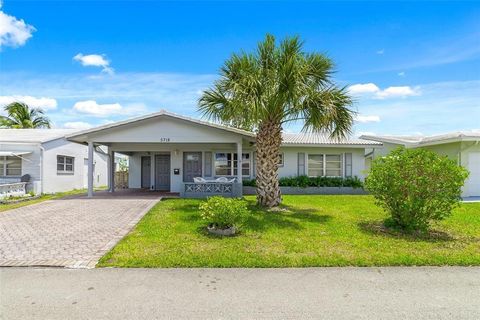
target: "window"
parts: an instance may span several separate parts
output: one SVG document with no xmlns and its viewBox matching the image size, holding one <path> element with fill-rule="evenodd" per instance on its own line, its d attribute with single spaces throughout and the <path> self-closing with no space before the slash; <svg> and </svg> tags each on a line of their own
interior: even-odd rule
<svg viewBox="0 0 480 320">
<path fill-rule="evenodd" d="M 342 177 L 342 154 L 308 154 L 308 176 L 315 177 L 321 176 L 336 177 Z"/>
<path fill-rule="evenodd" d="M 236 176 L 238 167 L 237 154 L 235 153 L 215 153 L 215 176 Z M 250 153 L 243 153 L 242 156 L 242 168 L 241 168 L 243 176 L 250 176 L 251 160 Z"/>
<path fill-rule="evenodd" d="M 73 173 L 74 171 L 74 157 L 64 156 L 59 156 L 61 155 L 57 156 L 57 172 L 60 173 Z"/>
<path fill-rule="evenodd" d="M 278 166 L 280 167 L 284 166 L 284 153 L 280 153 L 279 157 L 279 161 Z"/>
<path fill-rule="evenodd" d="M 308 157 L 308 176 L 316 177 L 318 176 L 322 176 L 324 175 L 323 170 L 323 155 L 317 155 L 309 154 Z"/>
<path fill-rule="evenodd" d="M 0 158 L 0 175 L 3 176 L 21 176 L 22 172 L 22 162 L 21 158 L 14 156 L 3 156 L 1 157 Z"/>
<path fill-rule="evenodd" d="M 325 156 L 326 160 L 325 159 L 326 167 L 326 176 L 337 177 L 342 176 L 342 156 L 340 155 L 327 155 Z"/>
</svg>

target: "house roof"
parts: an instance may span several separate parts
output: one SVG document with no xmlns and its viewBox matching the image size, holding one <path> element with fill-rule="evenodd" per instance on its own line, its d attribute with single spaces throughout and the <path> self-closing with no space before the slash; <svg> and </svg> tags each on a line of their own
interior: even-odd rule
<svg viewBox="0 0 480 320">
<path fill-rule="evenodd" d="M 314 146 L 323 145 L 350 145 L 373 146 L 378 146 L 383 144 L 381 142 L 371 141 L 363 139 L 354 138 L 334 139 L 330 138 L 328 134 L 320 133 L 283 133 L 283 145 L 287 146 L 292 145 L 316 145 Z"/>
<path fill-rule="evenodd" d="M 21 143 L 42 143 L 62 138 L 79 130 L 73 129 L 0 129 L 0 142 Z"/>
<path fill-rule="evenodd" d="M 182 120 L 227 131 L 239 134 L 244 136 L 251 137 L 255 137 L 255 134 L 252 132 L 231 127 L 210 122 L 196 119 L 192 118 L 169 112 L 165 110 L 161 110 L 161 111 L 154 113 L 117 122 L 81 131 L 71 134 L 67 135 L 67 138 L 73 140 L 77 137 L 110 129 L 149 119 L 164 116 Z"/>
<path fill-rule="evenodd" d="M 456 142 L 467 141 L 480 141 L 480 132 L 474 131 L 462 131 L 458 132 L 454 132 L 443 134 L 427 136 L 399 136 L 385 135 L 381 136 L 371 135 L 363 135 L 359 138 L 386 143 L 400 144 L 411 147 L 450 143 Z"/>
<path fill-rule="evenodd" d="M 161 110 L 161 111 L 143 116 L 130 119 L 93 128 L 76 132 L 67 136 L 67 138 L 75 141 L 85 135 L 91 134 L 141 121 L 157 117 L 165 116 L 190 122 L 239 134 L 251 138 L 255 138 L 255 133 L 219 124 L 184 116 L 169 112 L 165 110 Z M 302 133 L 297 133 L 293 134 L 289 133 L 283 133 L 283 146 L 294 146 L 307 145 L 311 146 L 326 145 L 330 145 L 377 146 L 382 144 L 380 142 L 370 141 L 359 139 L 355 139 L 351 138 L 338 140 L 331 139 L 328 135 L 324 134 Z"/>
</svg>

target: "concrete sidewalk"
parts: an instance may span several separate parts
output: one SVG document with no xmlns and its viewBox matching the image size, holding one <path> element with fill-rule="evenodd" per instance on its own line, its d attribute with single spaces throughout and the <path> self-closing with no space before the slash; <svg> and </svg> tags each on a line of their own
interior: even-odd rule
<svg viewBox="0 0 480 320">
<path fill-rule="evenodd" d="M 442 267 L 400 268 L 317 268 L 295 269 L 96 269 L 86 270 L 62 269 L 0 268 L 0 314 L 3 319 L 480 319 L 480 268 Z"/>
</svg>

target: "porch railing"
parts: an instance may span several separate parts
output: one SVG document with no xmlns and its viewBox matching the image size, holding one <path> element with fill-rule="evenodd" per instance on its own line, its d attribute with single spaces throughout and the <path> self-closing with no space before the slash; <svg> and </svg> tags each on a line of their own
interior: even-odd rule
<svg viewBox="0 0 480 320">
<path fill-rule="evenodd" d="M 233 182 L 234 183 L 208 182 L 186 182 L 188 183 L 183 183 L 182 190 L 180 194 L 181 197 L 190 198 L 201 198 L 213 196 L 238 197 L 242 196 L 242 184 Z"/>
<path fill-rule="evenodd" d="M 24 196 L 26 193 L 26 182 L 15 182 L 17 183 L 0 184 L 0 199 L 8 198 L 9 197 L 13 197 Z"/>
</svg>

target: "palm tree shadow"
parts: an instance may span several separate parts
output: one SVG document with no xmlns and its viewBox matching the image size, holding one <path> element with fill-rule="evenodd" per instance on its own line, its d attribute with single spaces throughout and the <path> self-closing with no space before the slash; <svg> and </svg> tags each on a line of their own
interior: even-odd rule
<svg viewBox="0 0 480 320">
<path fill-rule="evenodd" d="M 412 242 L 445 242 L 454 241 L 457 239 L 446 232 L 432 229 L 424 232 L 406 232 L 400 229 L 396 228 L 392 228 L 385 225 L 384 221 L 371 221 L 367 222 L 362 222 L 358 223 L 358 226 L 361 231 L 368 234 L 377 236 L 381 236 L 389 238 L 400 239 L 406 240 Z"/>
<path fill-rule="evenodd" d="M 265 231 L 271 229 L 287 229 L 300 230 L 304 229 L 303 223 L 325 224 L 333 217 L 325 214 L 320 214 L 319 211 L 311 208 L 303 209 L 299 209 L 294 207 L 283 205 L 275 210 L 267 210 L 254 205 L 249 205 L 250 213 L 241 229 L 253 231 Z M 185 203 L 174 208 L 185 213 L 178 216 L 184 222 L 198 223 L 202 220 L 199 213 L 198 204 L 190 204 Z M 200 226 L 197 231 L 203 235 L 213 238 L 219 238 L 219 236 L 209 234 L 204 226 Z"/>
<path fill-rule="evenodd" d="M 300 209 L 285 205 L 283 205 L 274 210 L 266 210 L 257 206 L 250 206 L 252 213 L 245 225 L 245 227 L 253 231 L 263 231 L 274 228 L 284 228 L 298 230 L 304 229 L 303 223 L 310 223 L 323 224 L 329 221 L 333 217 L 329 215 L 319 214 L 318 210 L 310 208 L 304 209 Z"/>
</svg>

